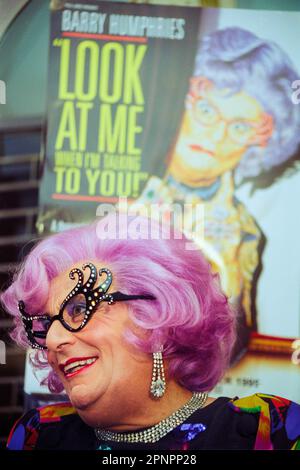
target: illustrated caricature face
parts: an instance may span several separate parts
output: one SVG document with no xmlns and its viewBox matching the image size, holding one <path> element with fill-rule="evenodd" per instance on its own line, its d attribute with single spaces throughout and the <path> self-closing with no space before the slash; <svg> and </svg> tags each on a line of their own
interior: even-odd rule
<svg viewBox="0 0 300 470">
<path fill-rule="evenodd" d="M 186 108 L 183 118 L 178 138 L 169 168 L 169 172 L 174 176 L 176 180 L 192 186 L 205 185 L 211 184 L 214 180 L 227 171 L 231 170 L 238 164 L 249 145 L 265 145 L 272 132 L 272 117 L 266 114 L 258 101 L 243 91 L 233 94 L 229 94 L 227 89 L 216 88 L 213 84 L 203 77 L 194 77 L 191 81 L 191 87 L 186 102 Z"/>
<path fill-rule="evenodd" d="M 73 406 L 79 410 L 87 409 L 104 398 L 122 396 L 127 393 L 133 387 L 139 388 L 140 384 L 147 388 L 152 365 L 149 357 L 133 348 L 123 337 L 124 329 L 134 329 L 133 321 L 129 320 L 127 302 L 120 302 L 110 305 L 106 302 L 101 302 L 92 317 L 83 329 L 75 333 L 67 330 L 59 321 L 53 321 L 46 338 L 46 343 L 48 350 L 48 361 L 61 380 Z M 68 275 L 71 269 L 83 263 L 77 263 L 52 280 L 46 310 L 51 316 L 57 313 L 62 302 L 74 287 L 74 280 L 70 279 Z M 66 362 L 74 359 L 89 362 L 84 364 L 78 364 L 78 368 L 68 369 Z M 117 289 L 114 281 L 108 292 L 113 292 Z M 97 262 L 93 262 L 98 269 L 103 266 Z M 70 365 L 76 366 L 76 362 Z"/>
</svg>

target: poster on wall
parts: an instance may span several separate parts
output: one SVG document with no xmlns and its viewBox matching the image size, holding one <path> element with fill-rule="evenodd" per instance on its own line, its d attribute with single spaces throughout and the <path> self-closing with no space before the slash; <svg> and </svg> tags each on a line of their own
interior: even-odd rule
<svg viewBox="0 0 300 470">
<path fill-rule="evenodd" d="M 131 210 L 155 208 L 161 220 L 170 219 L 170 207 L 182 212 L 188 207 L 189 213 L 184 226 L 186 234 L 195 241 L 221 278 L 222 285 L 238 314 L 238 340 L 234 349 L 231 368 L 214 391 L 216 395 L 243 396 L 258 392 L 273 393 L 298 401 L 300 396 L 300 263 L 298 202 L 300 198 L 300 57 L 297 50 L 300 38 L 298 13 L 180 7 L 121 3 L 84 1 L 63 3 L 51 13 L 48 110 L 45 165 L 41 187 L 39 226 L 42 233 L 53 232 L 93 220 L 104 203 L 118 206 L 121 197 Z M 182 219 L 172 214 L 174 224 Z"/>
<path fill-rule="evenodd" d="M 65 228 L 63 224 L 95 219 L 97 206 L 103 202 L 117 203 L 119 197 L 125 197 L 132 202 L 140 195 L 146 183 L 153 174 L 163 176 L 165 156 L 170 148 L 179 124 L 189 77 L 192 73 L 197 46 L 197 38 L 201 9 L 157 7 L 110 2 L 82 2 L 78 8 L 78 3 L 67 2 L 65 8 L 52 11 L 49 66 L 48 115 L 46 143 L 46 158 L 40 198 L 41 215 L 40 222 L 44 231 L 55 231 Z"/>
</svg>

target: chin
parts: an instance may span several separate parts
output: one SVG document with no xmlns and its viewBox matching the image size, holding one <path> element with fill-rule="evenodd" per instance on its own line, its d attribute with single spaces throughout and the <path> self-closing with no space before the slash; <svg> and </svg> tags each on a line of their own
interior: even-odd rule
<svg viewBox="0 0 300 470">
<path fill-rule="evenodd" d="M 187 148 L 186 147 L 185 151 L 181 151 L 176 154 L 175 160 L 185 168 L 195 171 L 199 171 L 207 169 L 213 170 L 215 168 L 220 164 L 216 161 L 215 157 L 208 154 L 204 152 L 194 152 Z"/>
<path fill-rule="evenodd" d="M 68 391 L 67 393 L 72 404 L 75 408 L 80 410 L 84 410 L 90 407 L 99 397 L 99 391 L 96 390 L 95 386 L 85 383 L 79 383 L 68 387 Z"/>
<path fill-rule="evenodd" d="M 93 397 L 90 394 L 83 390 L 85 388 L 83 387 L 77 386 L 73 388 L 69 395 L 70 400 L 72 404 L 76 409 L 83 410 L 87 409 L 94 401 Z"/>
<path fill-rule="evenodd" d="M 215 170 L 216 169 L 206 165 L 200 166 L 182 165 L 182 172 L 178 176 L 179 181 L 185 182 L 183 181 L 186 180 L 191 182 L 194 181 L 195 183 L 207 180 L 215 179 L 219 176 L 219 172 Z"/>
<path fill-rule="evenodd" d="M 71 402 L 74 408 L 76 408 L 76 410 L 81 411 L 87 410 L 91 404 L 88 398 L 76 399 L 72 398 L 74 399 L 71 399 Z"/>
</svg>

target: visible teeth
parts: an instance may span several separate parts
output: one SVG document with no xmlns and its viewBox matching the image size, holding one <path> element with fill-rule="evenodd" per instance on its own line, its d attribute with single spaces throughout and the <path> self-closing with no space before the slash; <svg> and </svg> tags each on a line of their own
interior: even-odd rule
<svg viewBox="0 0 300 470">
<path fill-rule="evenodd" d="M 71 369 L 75 369 L 76 367 L 76 370 L 85 365 L 90 364 L 91 364 L 96 361 L 96 358 L 90 358 L 90 359 L 78 361 L 72 362 L 74 363 L 69 364 L 64 367 L 64 373 L 66 373 L 70 371 Z"/>
</svg>

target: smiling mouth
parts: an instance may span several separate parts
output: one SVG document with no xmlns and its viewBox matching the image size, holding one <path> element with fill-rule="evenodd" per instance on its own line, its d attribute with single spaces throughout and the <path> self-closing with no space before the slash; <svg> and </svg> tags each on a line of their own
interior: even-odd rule
<svg viewBox="0 0 300 470">
<path fill-rule="evenodd" d="M 72 361 L 72 362 L 65 365 L 61 365 L 59 366 L 61 371 L 63 372 L 65 377 L 68 378 L 73 377 L 94 364 L 98 358 L 96 357 L 90 357 L 92 358 L 88 358 L 80 360 Z"/>
<path fill-rule="evenodd" d="M 189 147 L 192 151 L 205 153 L 209 155 L 214 156 L 214 152 L 211 151 L 202 147 L 201 145 L 195 144 L 190 144 Z"/>
</svg>

